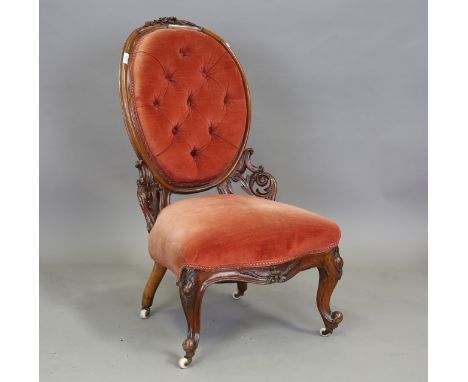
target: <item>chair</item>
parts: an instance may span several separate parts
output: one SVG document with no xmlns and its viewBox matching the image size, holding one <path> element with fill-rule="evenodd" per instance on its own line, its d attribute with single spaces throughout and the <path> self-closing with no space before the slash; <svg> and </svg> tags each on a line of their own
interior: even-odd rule
<svg viewBox="0 0 468 382">
<path fill-rule="evenodd" d="M 268 284 L 285 282 L 299 272 L 314 267 L 318 268 L 319 280 L 316 302 L 325 327 L 319 331 L 322 336 L 329 336 L 344 318 L 340 312 L 330 310 L 330 297 L 342 274 L 343 262 L 338 249 L 340 230 L 336 224 L 325 218 L 296 207 L 275 201 L 277 186 L 275 178 L 262 167 L 252 164 L 253 149 L 245 148 L 249 131 L 251 107 L 248 83 L 239 62 L 227 43 L 215 34 L 190 22 L 168 17 L 149 22 L 131 33 L 123 48 L 120 67 L 120 93 L 123 115 L 129 138 L 138 157 L 137 196 L 146 220 L 149 237 L 149 250 L 154 266 L 143 293 L 140 318 L 148 318 L 155 293 L 167 269 L 175 273 L 188 328 L 187 336 L 182 345 L 186 355 L 179 360 L 179 366 L 184 369 L 191 363 L 199 342 L 201 304 L 204 293 L 211 284 L 230 282 L 237 283 L 237 291 L 232 295 L 237 300 L 246 293 L 247 283 Z M 190 194 L 216 188 L 219 194 L 189 198 L 170 204 L 170 194 Z M 240 187 L 246 195 L 234 194 L 235 185 Z"/>
</svg>

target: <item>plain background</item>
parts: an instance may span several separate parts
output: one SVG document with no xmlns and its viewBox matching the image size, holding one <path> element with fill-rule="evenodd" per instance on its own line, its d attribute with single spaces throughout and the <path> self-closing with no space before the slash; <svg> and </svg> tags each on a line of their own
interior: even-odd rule
<svg viewBox="0 0 468 382">
<path fill-rule="evenodd" d="M 315 287 L 305 274 L 278 288 L 252 288 L 240 304 L 232 305 L 229 287 L 219 287 L 206 299 L 201 344 L 191 374 L 215 379 L 220 370 L 228 370 L 242 380 L 257 374 L 267 380 L 282 379 L 290 371 L 322 370 L 324 381 L 346 376 L 348 380 L 424 380 L 426 375 L 427 323 L 427 5 L 425 1 L 325 0 L 321 1 L 247 1 L 227 2 L 205 1 L 164 2 L 156 1 L 42 1 L 40 12 L 40 98 L 41 376 L 46 380 L 80 379 L 98 380 L 105 375 L 126 380 L 139 373 L 143 381 L 160 372 L 177 379 L 179 372 L 175 367 L 185 329 L 172 274 L 161 285 L 158 310 L 149 321 L 136 321 L 140 295 L 152 263 L 147 256 L 145 225 L 135 197 L 135 157 L 124 130 L 118 98 L 118 68 L 121 46 L 130 32 L 145 21 L 172 14 L 204 26 L 225 38 L 235 51 L 250 81 L 253 111 L 249 146 L 255 149 L 254 159 L 275 175 L 279 183 L 279 200 L 318 212 L 338 222 L 343 232 L 341 247 L 346 273 L 335 294 L 333 304 L 345 314 L 343 325 L 324 346 L 313 330 L 321 325 L 309 303 Z"/>
</svg>

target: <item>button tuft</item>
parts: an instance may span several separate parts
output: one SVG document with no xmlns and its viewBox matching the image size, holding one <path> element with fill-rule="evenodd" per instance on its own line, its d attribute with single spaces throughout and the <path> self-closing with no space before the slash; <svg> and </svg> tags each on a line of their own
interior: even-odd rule
<svg viewBox="0 0 468 382">
<path fill-rule="evenodd" d="M 192 94 L 190 94 L 187 99 L 187 105 L 190 107 L 192 107 L 194 103 L 194 98 Z"/>
<path fill-rule="evenodd" d="M 213 135 L 215 131 L 215 128 L 213 124 L 210 124 L 209 129 L 208 127 L 208 131 L 209 135 Z"/>
<path fill-rule="evenodd" d="M 175 83 L 176 81 L 175 82 L 173 73 L 166 73 L 164 77 L 165 77 L 168 82 L 170 82 Z"/>
</svg>

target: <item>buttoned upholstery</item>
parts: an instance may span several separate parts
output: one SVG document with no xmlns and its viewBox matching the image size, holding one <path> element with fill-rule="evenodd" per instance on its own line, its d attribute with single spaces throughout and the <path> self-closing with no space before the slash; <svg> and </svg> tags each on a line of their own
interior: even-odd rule
<svg viewBox="0 0 468 382">
<path fill-rule="evenodd" d="M 217 178 L 231 166 L 246 137 L 248 122 L 248 104 L 247 91 L 239 67 L 230 53 L 222 44 L 210 36 L 198 30 L 162 28 L 153 30 L 139 38 L 130 57 L 131 95 L 137 131 L 157 169 L 168 182 L 181 186 L 191 186 L 210 181 Z"/>
<path fill-rule="evenodd" d="M 187 199 L 171 204 L 162 210 L 149 236 L 149 251 L 152 258 L 178 275 L 185 266 L 197 269 L 236 269 L 279 264 L 310 254 L 325 252 L 337 246 L 341 235 L 339 227 L 333 222 L 321 216 L 297 207 L 253 196 L 237 195 L 211 195 Z"/>
</svg>

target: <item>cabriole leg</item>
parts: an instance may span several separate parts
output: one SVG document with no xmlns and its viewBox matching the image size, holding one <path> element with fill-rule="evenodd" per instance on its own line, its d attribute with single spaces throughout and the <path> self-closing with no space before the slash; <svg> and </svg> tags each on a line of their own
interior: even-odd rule
<svg viewBox="0 0 468 382">
<path fill-rule="evenodd" d="M 149 278 L 147 282 L 143 293 L 140 314 L 140 318 L 144 319 L 148 318 L 150 314 L 150 309 L 153 303 L 154 296 L 158 287 L 162 280 L 166 272 L 167 268 L 155 262 L 151 273 Z"/>
<path fill-rule="evenodd" d="M 201 305 L 204 292 L 206 287 L 203 282 L 203 279 L 198 271 L 190 268 L 184 268 L 178 283 L 181 301 L 187 322 L 187 336 L 182 345 L 186 355 L 179 360 L 179 367 L 185 369 L 190 365 L 197 349 L 199 340 L 200 328 Z"/>
<path fill-rule="evenodd" d="M 237 291 L 232 293 L 233 298 L 237 300 L 238 298 L 239 300 L 241 296 L 242 297 L 247 289 L 247 283 L 245 282 L 237 282 Z"/>
<path fill-rule="evenodd" d="M 318 266 L 319 276 L 320 274 L 319 285 L 316 298 L 318 309 L 325 325 L 326 326 L 319 331 L 322 336 L 328 336 L 337 328 L 339 324 L 343 319 L 342 313 L 338 311 L 331 311 L 330 306 L 330 299 L 335 287 L 342 275 L 343 261 L 340 255 L 338 247 L 334 251 L 330 252 L 325 258 L 323 265 Z"/>
</svg>

